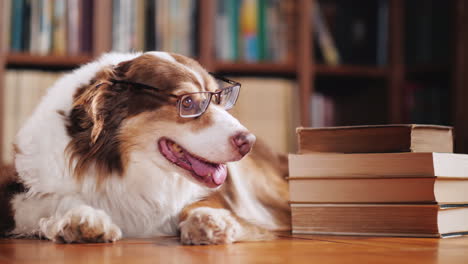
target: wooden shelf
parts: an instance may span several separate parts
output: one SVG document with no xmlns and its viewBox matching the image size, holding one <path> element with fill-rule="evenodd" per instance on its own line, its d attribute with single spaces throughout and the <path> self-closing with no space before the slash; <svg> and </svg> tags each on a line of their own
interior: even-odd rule
<svg viewBox="0 0 468 264">
<path fill-rule="evenodd" d="M 383 78 L 388 76 L 388 69 L 384 67 L 370 66 L 360 66 L 340 65 L 334 66 L 326 65 L 322 65 L 318 64 L 312 69 L 316 74 L 321 75 L 339 76 L 350 77 L 364 77 L 379 78 Z"/>
<path fill-rule="evenodd" d="M 290 74 L 292 75 L 296 73 L 294 64 L 290 63 L 257 63 L 235 62 L 217 62 L 214 69 L 218 72 L 237 73 L 260 74 Z"/>
<path fill-rule="evenodd" d="M 55 55 L 39 55 L 23 53 L 9 53 L 6 57 L 6 62 L 7 66 L 38 67 L 44 68 L 45 67 L 75 67 L 88 62 L 92 60 L 92 56 L 88 55 L 65 56 Z"/>
</svg>

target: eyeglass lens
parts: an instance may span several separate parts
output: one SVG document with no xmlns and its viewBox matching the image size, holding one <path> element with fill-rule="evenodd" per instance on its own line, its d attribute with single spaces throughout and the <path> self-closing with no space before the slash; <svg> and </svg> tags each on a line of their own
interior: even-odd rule
<svg viewBox="0 0 468 264">
<path fill-rule="evenodd" d="M 202 92 L 198 93 L 188 94 L 181 97 L 179 103 L 179 108 L 180 116 L 183 117 L 194 117 L 198 116 L 204 112 L 208 106 L 210 102 L 211 98 L 211 93 L 206 92 Z"/>
<path fill-rule="evenodd" d="M 240 88 L 237 84 L 236 86 L 234 86 L 228 87 L 221 91 L 220 97 L 220 105 L 224 107 L 224 109 L 228 110 L 232 108 L 235 104 L 237 100 L 239 94 Z"/>
</svg>

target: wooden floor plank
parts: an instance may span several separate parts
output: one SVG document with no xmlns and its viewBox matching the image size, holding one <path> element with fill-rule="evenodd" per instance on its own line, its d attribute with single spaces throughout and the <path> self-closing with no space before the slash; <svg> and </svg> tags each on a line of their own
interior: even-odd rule
<svg viewBox="0 0 468 264">
<path fill-rule="evenodd" d="M 446 263 L 455 264 L 468 263 L 468 238 L 434 239 L 404 238 L 343 237 L 323 236 L 283 236 L 274 241 L 238 243 L 230 245 L 202 246 L 186 246 L 180 245 L 178 239 L 173 237 L 168 237 L 149 239 L 127 239 L 111 244 L 74 244 L 70 245 L 56 244 L 49 241 L 8 239 L 0 240 L 0 263 L 157 263 L 312 263 Z"/>
</svg>

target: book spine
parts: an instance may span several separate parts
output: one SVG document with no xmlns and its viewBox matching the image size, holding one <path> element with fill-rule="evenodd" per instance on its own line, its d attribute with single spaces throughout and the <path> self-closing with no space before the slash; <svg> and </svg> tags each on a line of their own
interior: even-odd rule
<svg viewBox="0 0 468 264">
<path fill-rule="evenodd" d="M 388 0 L 378 0 L 377 28 L 377 48 L 376 53 L 377 60 L 376 58 L 377 65 L 384 66 L 388 64 L 388 46 L 389 38 L 388 40 L 389 30 L 389 11 Z"/>
<path fill-rule="evenodd" d="M 23 14 L 23 18 L 22 27 L 23 27 L 22 31 L 21 46 L 21 50 L 24 51 L 28 51 L 30 47 L 32 42 L 31 42 L 29 37 L 30 33 L 30 29 L 31 23 L 30 24 L 31 14 L 31 1 L 33 0 L 26 0 L 24 3 Z"/>
<path fill-rule="evenodd" d="M 257 20 L 257 2 L 254 0 L 245 0 L 241 8 L 241 31 L 242 47 L 243 59 L 248 62 L 254 62 L 258 61 L 258 43 Z"/>
<path fill-rule="evenodd" d="M 2 16 L 3 16 L 2 24 L 3 22 L 3 30 L 4 50 L 0 52 L 8 52 L 10 48 L 11 34 L 12 33 L 11 29 L 12 9 L 12 5 L 11 0 L 4 0 L 3 12 Z"/>
<path fill-rule="evenodd" d="M 39 54 L 43 55 L 48 54 L 51 50 L 52 28 L 52 1 L 50 0 L 41 0 L 42 5 L 41 6 L 41 19 L 39 37 Z"/>
<path fill-rule="evenodd" d="M 146 11 L 145 20 L 145 39 L 144 50 L 155 50 L 156 48 L 155 44 L 156 38 L 155 40 L 156 35 L 155 18 L 156 15 L 155 10 L 155 1 L 153 0 L 145 0 L 146 4 L 145 13 Z"/>
<path fill-rule="evenodd" d="M 19 52 L 21 51 L 23 32 L 22 34 L 23 26 L 23 22 L 24 4 L 24 0 L 14 0 L 12 3 L 12 9 L 13 13 L 12 17 L 11 30 L 12 34 L 11 41 L 11 45 L 10 49 L 15 52 Z"/>
<path fill-rule="evenodd" d="M 315 34 L 317 38 L 319 46 L 322 51 L 324 60 L 326 64 L 331 65 L 336 65 L 340 64 L 340 57 L 332 36 L 326 24 L 321 12 L 319 2 L 317 1 L 314 7 L 313 14 L 313 22 L 314 26 Z"/>
<path fill-rule="evenodd" d="M 79 2 L 74 0 L 68 0 L 66 4 L 68 9 L 67 24 L 67 43 L 68 45 L 67 50 L 70 55 L 75 55 L 79 53 L 79 24 L 78 26 L 79 20 Z"/>
<path fill-rule="evenodd" d="M 266 0 L 258 0 L 258 10 L 257 8 L 258 13 L 257 17 L 258 37 L 258 60 L 261 61 L 265 61 L 267 57 L 266 54 L 266 11 L 267 5 Z"/>
<path fill-rule="evenodd" d="M 234 1 L 236 0 L 231 0 L 230 3 L 231 4 L 229 8 L 230 12 L 229 11 L 230 25 L 230 31 L 232 43 L 232 50 L 231 55 L 232 53 L 231 61 L 235 61 L 240 59 L 240 44 L 239 46 L 240 40 L 240 32 L 239 21 L 240 7 L 242 3 L 245 0 Z"/>
<path fill-rule="evenodd" d="M 81 30 L 80 31 L 81 40 L 80 41 L 80 52 L 90 54 L 92 53 L 92 45 L 93 23 L 93 16 L 94 12 L 92 0 L 81 0 L 81 5 L 80 26 Z"/>
<path fill-rule="evenodd" d="M 66 11 L 65 0 L 55 0 L 53 7 L 53 39 L 52 43 L 53 45 L 52 49 L 53 53 L 60 55 L 64 55 L 66 52 L 66 22 L 65 13 Z"/>
</svg>

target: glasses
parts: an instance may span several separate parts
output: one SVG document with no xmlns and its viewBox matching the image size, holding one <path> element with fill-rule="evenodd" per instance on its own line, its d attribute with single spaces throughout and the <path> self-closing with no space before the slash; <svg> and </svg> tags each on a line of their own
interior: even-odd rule
<svg viewBox="0 0 468 264">
<path fill-rule="evenodd" d="M 205 112 L 214 96 L 214 102 L 222 107 L 226 110 L 233 108 L 239 96 L 241 84 L 237 82 L 212 73 L 210 73 L 217 81 L 219 88 L 214 92 L 207 91 L 205 92 L 196 92 L 179 95 L 168 94 L 172 97 L 177 98 L 176 105 L 180 117 L 187 118 L 192 118 L 200 116 Z M 121 80 L 112 79 L 111 83 L 118 83 L 136 85 L 142 88 L 152 90 L 161 91 L 161 89 L 144 84 Z"/>
</svg>

